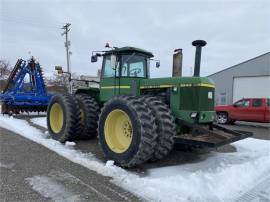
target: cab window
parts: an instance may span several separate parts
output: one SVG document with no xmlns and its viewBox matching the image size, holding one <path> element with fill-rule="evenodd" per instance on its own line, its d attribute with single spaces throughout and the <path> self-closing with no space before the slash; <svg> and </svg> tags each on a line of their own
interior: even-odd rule
<svg viewBox="0 0 270 202">
<path fill-rule="evenodd" d="M 103 68 L 103 76 L 104 78 L 115 77 L 115 76 L 118 77 L 119 75 L 119 65 L 116 69 L 116 70 L 113 69 L 111 65 L 111 56 L 109 55 L 105 56 L 104 55 Z"/>
<path fill-rule="evenodd" d="M 266 106 L 269 107 L 270 107 L 270 99 L 267 99 L 266 102 Z"/>
<path fill-rule="evenodd" d="M 249 107 L 249 105 L 250 101 L 248 100 L 241 100 L 237 102 L 234 104 L 234 105 L 238 107 Z"/>
<path fill-rule="evenodd" d="M 253 99 L 252 103 L 252 107 L 261 107 L 262 105 L 262 99 Z"/>
<path fill-rule="evenodd" d="M 121 76 L 124 77 L 146 77 L 147 71 L 147 64 L 148 64 L 147 60 L 145 56 L 137 55 L 135 54 L 137 53 L 134 53 L 130 55 L 122 55 L 121 61 L 122 65 L 122 69 Z"/>
<path fill-rule="evenodd" d="M 243 100 L 242 108 L 243 107 L 249 107 L 250 103 L 250 101 L 248 100 Z"/>
<path fill-rule="evenodd" d="M 242 106 L 243 100 L 241 100 L 239 101 L 235 103 L 234 102 L 234 106 L 238 106 L 236 107 Z"/>
</svg>

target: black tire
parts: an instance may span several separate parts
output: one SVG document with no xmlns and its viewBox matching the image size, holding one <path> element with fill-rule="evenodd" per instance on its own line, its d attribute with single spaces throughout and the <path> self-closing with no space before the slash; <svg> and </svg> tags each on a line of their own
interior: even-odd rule
<svg viewBox="0 0 270 202">
<path fill-rule="evenodd" d="M 229 125 L 230 124 L 234 125 L 236 121 L 237 120 L 230 119 L 229 121 Z"/>
<path fill-rule="evenodd" d="M 217 112 L 216 115 L 216 120 L 218 124 L 228 124 L 229 122 L 228 113 L 226 112 Z"/>
<path fill-rule="evenodd" d="M 47 124 L 48 130 L 52 138 L 62 143 L 76 139 L 77 139 L 78 134 L 80 134 L 80 111 L 78 103 L 74 97 L 75 96 L 69 95 L 62 95 L 58 94 L 58 95 L 53 96 L 48 106 L 47 111 Z M 54 120 L 51 118 L 52 108 L 55 104 L 58 104 L 61 108 L 63 112 L 63 123 L 61 128 L 59 132 L 55 132 L 52 128 L 51 123 Z"/>
<path fill-rule="evenodd" d="M 83 120 L 80 120 L 81 126 L 81 132 L 79 136 L 77 137 L 80 139 L 91 139 L 97 136 L 97 129 L 98 125 L 99 111 L 100 111 L 99 106 L 95 100 L 95 99 L 90 96 L 91 95 L 83 94 L 76 94 L 76 98 L 78 102 L 80 109 L 80 113 L 82 113 L 84 114 L 80 116 L 80 118 L 83 117 Z"/>
<path fill-rule="evenodd" d="M 155 131 L 156 127 L 153 115 L 147 105 L 139 100 L 139 98 L 130 96 L 117 96 L 108 101 L 103 108 L 100 115 L 98 127 L 99 138 L 99 142 L 105 156 L 109 159 L 114 160 L 117 165 L 128 168 L 141 164 L 145 162 L 151 158 L 155 148 L 156 144 L 156 140 L 157 136 Z M 106 120 L 109 114 L 115 110 L 119 110 L 123 111 L 127 114 L 132 125 L 132 139 L 128 149 L 121 153 L 118 153 L 112 150 L 106 142 L 104 129 Z"/>
<path fill-rule="evenodd" d="M 173 149 L 174 143 L 174 138 L 176 135 L 176 127 L 175 120 L 173 116 L 169 107 L 157 97 L 147 96 L 143 96 L 142 95 L 141 100 L 148 105 L 148 106 L 152 111 L 153 115 L 155 118 L 155 122 L 157 126 L 156 132 L 158 137 L 157 138 L 157 144 L 154 151 L 153 155 L 150 160 L 155 161 L 160 160 L 167 156 L 172 149 Z"/>
</svg>

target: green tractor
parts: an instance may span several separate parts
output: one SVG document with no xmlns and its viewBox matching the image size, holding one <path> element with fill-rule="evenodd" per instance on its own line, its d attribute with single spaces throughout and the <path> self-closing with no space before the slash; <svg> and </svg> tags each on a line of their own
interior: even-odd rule
<svg viewBox="0 0 270 202">
<path fill-rule="evenodd" d="M 194 147 L 216 147 L 249 137 L 251 133 L 229 130 L 214 124 L 215 115 L 214 106 L 214 94 L 215 86 L 209 78 L 199 76 L 200 72 L 201 48 L 206 45 L 206 41 L 198 40 L 192 43 L 196 48 L 194 77 L 182 77 L 178 76 L 167 78 L 156 78 L 150 79 L 149 66 L 154 54 L 142 49 L 132 47 L 112 48 L 107 51 L 95 52 L 91 58 L 91 62 L 96 62 L 99 56 L 103 58 L 100 83 L 98 88 L 80 88 L 72 95 L 55 95 L 51 100 L 47 110 L 47 123 L 49 132 L 52 138 L 61 142 L 79 139 L 89 139 L 98 137 L 99 143 L 107 159 L 114 160 L 117 165 L 124 167 L 132 167 L 143 163 L 149 160 L 154 161 L 160 160 L 167 156 L 175 144 Z M 155 66 L 160 66 L 158 61 Z"/>
</svg>

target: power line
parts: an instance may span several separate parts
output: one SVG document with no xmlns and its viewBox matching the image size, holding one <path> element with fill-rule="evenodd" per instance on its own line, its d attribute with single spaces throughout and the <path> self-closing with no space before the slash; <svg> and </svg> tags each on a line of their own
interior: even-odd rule
<svg viewBox="0 0 270 202">
<path fill-rule="evenodd" d="M 48 29 L 59 29 L 59 26 L 65 23 L 59 23 L 59 25 L 48 25 L 48 23 L 46 23 L 35 21 L 31 21 L 23 19 L 6 18 L 1 16 L 0 17 L 0 21 L 8 23 L 21 24 L 34 26 L 41 27 Z"/>
<path fill-rule="evenodd" d="M 37 22 L 40 23 L 42 21 L 46 21 L 47 19 L 51 19 L 46 16 L 46 18 L 45 18 L 40 15 L 36 16 L 38 15 L 19 15 L 21 14 L 10 15 L 10 13 L 6 13 L 5 11 L 0 13 L 0 17 L 8 19 L 21 20 L 27 21 L 30 22 L 35 22 L 33 23 Z M 53 22 L 59 25 L 60 23 L 61 25 L 65 24 L 65 22 L 56 20 L 53 18 L 52 17 Z"/>
</svg>

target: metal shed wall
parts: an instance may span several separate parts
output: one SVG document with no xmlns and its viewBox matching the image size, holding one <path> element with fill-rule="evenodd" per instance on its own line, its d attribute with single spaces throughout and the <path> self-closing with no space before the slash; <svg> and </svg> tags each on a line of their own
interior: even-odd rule
<svg viewBox="0 0 270 202">
<path fill-rule="evenodd" d="M 215 99 L 216 104 L 224 104 L 228 105 L 233 103 L 233 83 L 234 77 L 248 77 L 252 76 L 256 77 L 261 76 L 269 76 L 270 74 L 270 52 L 264 54 L 249 60 L 233 66 L 216 73 L 208 76 L 210 78 L 214 81 L 216 86 Z M 267 82 L 265 85 L 269 85 Z M 270 86 L 268 86 L 268 89 L 270 89 Z"/>
</svg>

